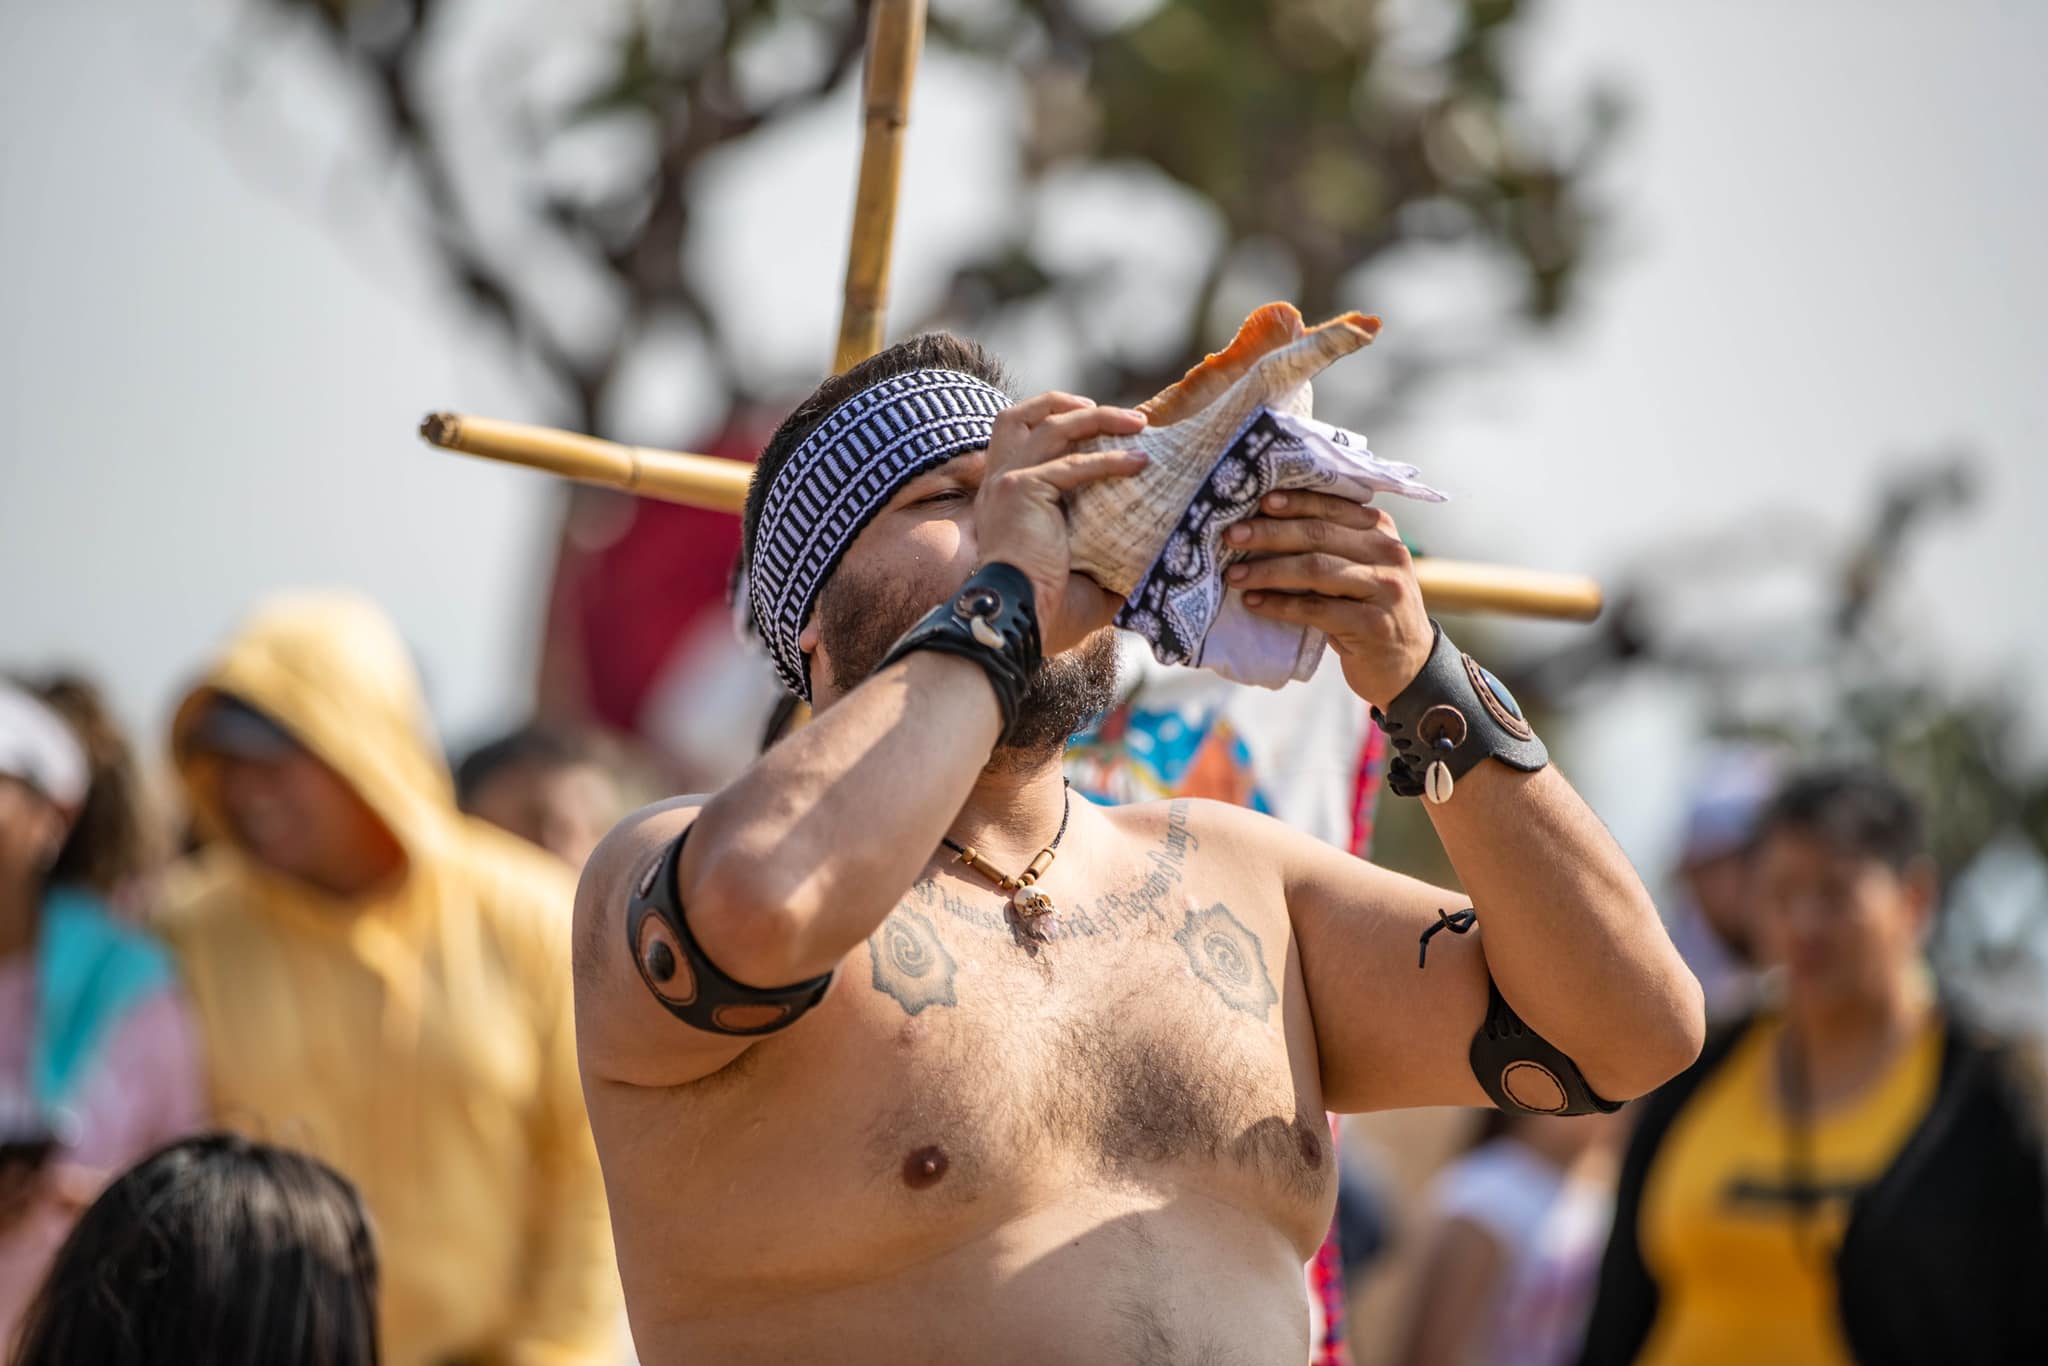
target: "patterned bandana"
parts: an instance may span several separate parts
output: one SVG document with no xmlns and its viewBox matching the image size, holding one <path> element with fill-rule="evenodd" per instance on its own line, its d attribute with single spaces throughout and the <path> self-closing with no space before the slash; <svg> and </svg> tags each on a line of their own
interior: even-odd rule
<svg viewBox="0 0 2048 1366">
<path fill-rule="evenodd" d="M 811 698 L 807 662 L 797 642 L 823 586 L 861 530 L 908 481 L 960 455 L 989 445 L 995 416 L 1013 402 L 1006 394 L 967 373 L 925 368 L 881 381 L 846 400 L 802 441 L 779 470 L 763 502 L 747 573 L 747 592 L 753 618 L 784 684 L 807 701 Z"/>
</svg>

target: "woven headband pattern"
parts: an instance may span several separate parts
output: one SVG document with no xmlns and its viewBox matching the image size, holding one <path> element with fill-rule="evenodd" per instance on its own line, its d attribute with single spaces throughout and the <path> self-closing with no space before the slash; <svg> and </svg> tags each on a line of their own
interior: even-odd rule
<svg viewBox="0 0 2048 1366">
<path fill-rule="evenodd" d="M 996 415 L 1012 404 L 1002 391 L 967 373 L 927 368 L 883 380 L 846 400 L 803 440 L 779 470 L 763 502 L 747 576 L 748 597 L 755 623 L 784 684 L 808 702 L 811 694 L 806 661 L 797 641 L 823 586 L 861 530 L 909 480 L 957 456 L 989 445 Z"/>
</svg>

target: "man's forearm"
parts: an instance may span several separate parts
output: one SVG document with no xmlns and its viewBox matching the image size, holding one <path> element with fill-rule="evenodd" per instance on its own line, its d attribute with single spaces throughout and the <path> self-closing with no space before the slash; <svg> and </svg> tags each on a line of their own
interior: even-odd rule
<svg viewBox="0 0 2048 1366">
<path fill-rule="evenodd" d="M 1610 835 L 1554 767 L 1527 774 L 1486 762 L 1458 781 L 1452 801 L 1429 808 L 1440 837 L 1480 917 L 1486 962 L 1497 984 L 1525 1022 L 1576 1061 L 1595 1091 L 1610 1099 L 1628 1098 L 1652 1088 L 1690 1063 L 1698 1051 L 1703 1025 L 1700 989 L 1671 944 L 1642 881 Z"/>
<path fill-rule="evenodd" d="M 706 804 L 694 824 L 679 867 L 679 887 L 693 933 L 713 962 L 738 979 L 756 985 L 776 985 L 824 973 L 873 931 L 915 879 L 970 792 L 1000 733 L 1001 714 L 989 681 L 973 662 L 938 652 L 919 651 L 878 672 L 800 731 L 776 745 Z"/>
</svg>

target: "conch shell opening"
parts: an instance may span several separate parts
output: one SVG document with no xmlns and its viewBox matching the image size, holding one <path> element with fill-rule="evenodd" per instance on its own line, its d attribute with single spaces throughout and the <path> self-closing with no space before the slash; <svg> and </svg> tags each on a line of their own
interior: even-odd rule
<svg viewBox="0 0 2048 1366">
<path fill-rule="evenodd" d="M 1136 438 L 1100 438 L 1082 444 L 1081 449 L 1135 448 L 1152 457 L 1147 467 L 1136 475 L 1081 488 L 1071 502 L 1071 564 L 1107 589 L 1127 599 L 1138 588 L 1225 451 L 1263 409 L 1295 417 L 1311 416 L 1311 379 L 1335 361 L 1372 343 L 1381 327 L 1378 317 L 1350 312 L 1309 329 L 1292 303 L 1274 302 L 1252 312 L 1226 348 L 1205 358 L 1179 381 L 1137 407 L 1151 422 Z"/>
</svg>

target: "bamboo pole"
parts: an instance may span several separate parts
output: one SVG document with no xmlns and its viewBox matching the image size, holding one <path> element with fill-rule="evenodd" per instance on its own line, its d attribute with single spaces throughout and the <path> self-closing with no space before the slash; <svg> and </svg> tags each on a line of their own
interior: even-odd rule
<svg viewBox="0 0 2048 1366">
<path fill-rule="evenodd" d="M 546 471 L 581 482 L 628 491 L 659 500 L 736 513 L 744 504 L 753 466 L 731 459 L 630 446 L 557 430 L 471 416 L 439 413 L 424 420 L 420 433 L 430 443 L 444 449 Z M 1593 620 L 1602 608 L 1599 583 L 1587 577 L 1511 566 L 1423 557 L 1416 559 L 1416 572 L 1427 606 L 1434 612 L 1476 612 L 1579 621 Z"/>
<path fill-rule="evenodd" d="M 902 160 L 913 84 L 925 29 L 926 0 L 873 0 L 864 69 L 864 130 L 834 372 L 842 372 L 882 349 L 891 260 Z"/>
<path fill-rule="evenodd" d="M 753 465 L 726 458 L 638 447 L 555 429 L 452 413 L 434 413 L 423 420 L 419 433 L 428 443 L 444 449 L 549 472 L 578 482 L 620 490 L 660 500 L 737 514 L 742 509 Z"/>
</svg>

